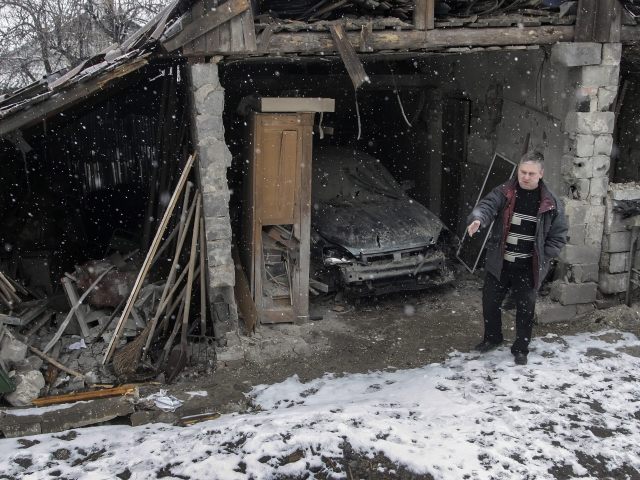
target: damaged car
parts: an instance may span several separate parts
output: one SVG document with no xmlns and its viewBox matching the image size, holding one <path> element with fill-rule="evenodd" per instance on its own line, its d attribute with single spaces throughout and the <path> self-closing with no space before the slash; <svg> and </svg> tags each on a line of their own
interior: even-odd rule
<svg viewBox="0 0 640 480">
<path fill-rule="evenodd" d="M 355 297 L 421 289 L 450 282 L 454 277 L 447 266 L 445 251 L 451 234 L 441 220 L 425 207 L 411 198 L 378 159 L 364 152 L 342 147 L 318 147 L 313 153 L 312 214 L 312 271 L 315 279 L 327 284 L 331 290 L 342 290 Z"/>
</svg>

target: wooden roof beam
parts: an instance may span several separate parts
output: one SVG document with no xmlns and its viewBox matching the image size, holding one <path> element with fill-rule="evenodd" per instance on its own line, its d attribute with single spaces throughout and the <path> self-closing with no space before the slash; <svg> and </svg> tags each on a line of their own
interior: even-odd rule
<svg viewBox="0 0 640 480">
<path fill-rule="evenodd" d="M 466 28 L 400 31 L 392 30 L 373 31 L 367 38 L 367 46 L 370 51 L 395 50 L 435 50 L 454 47 L 477 47 L 551 44 L 573 40 L 574 26 L 541 26 L 520 28 L 509 27 L 499 28 Z M 312 54 L 335 53 L 336 47 L 330 33 L 319 32 L 274 33 L 269 40 L 269 45 L 262 47 L 270 54 L 297 53 Z M 361 39 L 360 32 L 346 32 L 349 40 L 356 50 L 360 47 Z"/>
</svg>

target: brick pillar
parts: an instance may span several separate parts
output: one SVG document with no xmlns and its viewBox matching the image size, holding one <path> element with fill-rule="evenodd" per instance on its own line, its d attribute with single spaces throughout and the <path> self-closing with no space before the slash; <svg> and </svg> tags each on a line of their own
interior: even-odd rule
<svg viewBox="0 0 640 480">
<path fill-rule="evenodd" d="M 574 95 L 573 110 L 567 113 L 563 127 L 569 139 L 562 161 L 562 175 L 571 197 L 565 199 L 567 220 L 569 224 L 569 242 L 560 255 L 562 278 L 554 283 L 551 297 L 565 305 L 576 305 L 577 314 L 588 311 L 595 302 L 599 278 L 599 266 L 602 250 L 605 219 L 605 199 L 607 194 L 615 117 L 612 107 L 618 91 L 621 51 L 621 44 L 579 43 L 561 43 L 553 47 L 552 60 L 556 63 L 567 67 L 576 80 Z"/>
<path fill-rule="evenodd" d="M 229 211 L 229 203 L 230 193 L 227 181 L 227 170 L 231 164 L 231 154 L 224 140 L 223 112 L 224 108 L 224 90 L 219 81 L 217 64 L 212 63 L 190 65 L 188 69 L 191 85 L 191 121 L 193 138 L 199 161 L 199 173 L 202 187 L 209 280 L 209 292 L 216 321 L 216 337 L 222 339 L 226 332 L 237 329 L 237 311 L 233 290 L 235 282 L 235 271 L 231 253 L 232 239 Z"/>
</svg>

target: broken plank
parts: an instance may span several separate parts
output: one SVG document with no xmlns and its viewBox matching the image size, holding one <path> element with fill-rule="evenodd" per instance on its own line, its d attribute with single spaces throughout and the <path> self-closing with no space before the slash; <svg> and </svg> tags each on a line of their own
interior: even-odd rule
<svg viewBox="0 0 640 480">
<path fill-rule="evenodd" d="M 345 32 L 343 25 L 334 24 L 330 26 L 331 34 L 341 58 L 351 79 L 355 89 L 358 89 L 364 83 L 370 83 L 370 80 L 359 57 Z"/>
<path fill-rule="evenodd" d="M 196 19 L 176 35 L 163 43 L 166 50 L 171 52 L 194 40 L 242 13 L 249 8 L 249 4 L 248 0 L 229 0 L 229 1 L 206 13 L 202 16 Z"/>
<path fill-rule="evenodd" d="M 69 301 L 70 306 L 81 303 L 77 293 L 69 278 L 65 276 L 60 280 L 63 286 L 66 294 Z M 75 311 L 74 314 L 77 320 L 81 330 L 82 335 L 85 339 L 90 335 L 89 328 L 88 328 L 84 312 L 79 306 Z"/>
<path fill-rule="evenodd" d="M 38 398 L 32 401 L 32 404 L 38 407 L 66 403 L 71 403 L 81 401 L 93 400 L 94 399 L 128 395 L 137 393 L 137 388 L 135 385 L 127 384 L 118 387 L 74 393 Z"/>
</svg>

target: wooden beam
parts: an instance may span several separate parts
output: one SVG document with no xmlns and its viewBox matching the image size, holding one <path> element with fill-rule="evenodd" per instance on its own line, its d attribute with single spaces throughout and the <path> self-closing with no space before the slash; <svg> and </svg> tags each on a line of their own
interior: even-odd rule
<svg viewBox="0 0 640 480">
<path fill-rule="evenodd" d="M 112 82 L 148 64 L 147 55 L 117 68 L 113 71 L 60 92 L 56 95 L 24 110 L 17 111 L 13 114 L 0 122 L 0 137 L 19 128 L 26 128 L 51 117 L 67 109 L 76 104 L 86 100 L 90 96 L 104 90 Z"/>
<path fill-rule="evenodd" d="M 229 0 L 215 9 L 206 11 L 203 16 L 196 18 L 181 31 L 171 38 L 163 42 L 163 45 L 167 51 L 171 52 L 198 38 L 247 10 L 249 6 L 248 0 Z"/>
<path fill-rule="evenodd" d="M 369 83 L 369 78 L 359 57 L 349 40 L 344 29 L 343 25 L 333 24 L 329 26 L 331 34 L 341 58 L 356 90 L 364 83 Z"/>
<path fill-rule="evenodd" d="M 432 30 L 435 26 L 435 0 L 416 0 L 414 12 L 414 25 L 417 30 Z"/>
<path fill-rule="evenodd" d="M 464 28 L 446 29 L 442 28 L 425 31 L 393 31 L 389 30 L 372 32 L 367 39 L 369 47 L 374 51 L 387 50 L 434 50 L 453 47 L 475 47 L 552 44 L 562 41 L 573 41 L 574 26 L 543 26 L 519 28 L 508 27 L 498 28 Z M 269 44 L 268 52 L 272 54 L 287 53 L 320 53 L 335 52 L 337 49 L 330 34 L 322 32 L 298 32 L 294 33 L 278 33 L 273 35 Z M 354 47 L 359 49 L 361 39 L 360 32 L 347 32 L 347 36 Z"/>
</svg>

